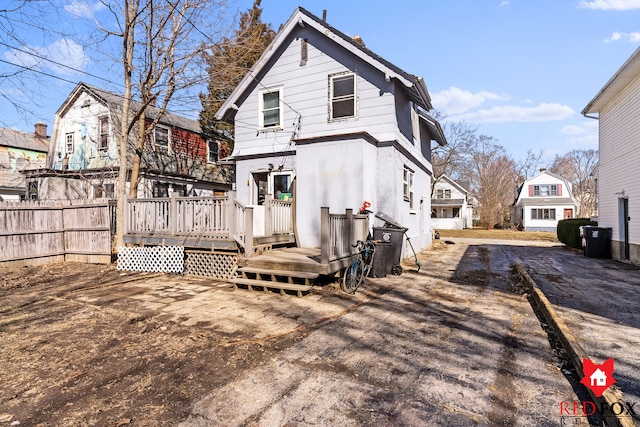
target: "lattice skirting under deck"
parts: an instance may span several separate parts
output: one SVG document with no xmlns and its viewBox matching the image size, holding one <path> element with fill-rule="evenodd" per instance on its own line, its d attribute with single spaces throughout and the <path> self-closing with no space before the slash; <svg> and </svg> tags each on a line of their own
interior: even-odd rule
<svg viewBox="0 0 640 427">
<path fill-rule="evenodd" d="M 185 274 L 223 279 L 231 279 L 236 277 L 238 255 L 231 253 L 218 253 L 194 251 L 186 251 L 185 270 Z"/>
<path fill-rule="evenodd" d="M 150 272 L 183 273 L 184 269 L 184 246 L 157 246 L 155 247 L 122 247 L 118 248 L 118 255 L 117 270 L 123 270 Z"/>
</svg>

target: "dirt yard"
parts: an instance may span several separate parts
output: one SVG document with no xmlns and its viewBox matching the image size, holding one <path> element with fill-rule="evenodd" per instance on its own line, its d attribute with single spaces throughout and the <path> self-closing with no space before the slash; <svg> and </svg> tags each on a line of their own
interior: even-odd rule
<svg viewBox="0 0 640 427">
<path fill-rule="evenodd" d="M 124 426 L 128 425 L 165 426 L 174 425 L 187 416 L 192 403 L 202 396 L 227 383 L 246 370 L 264 363 L 323 323 L 388 290 L 383 287 L 363 289 L 355 296 L 343 294 L 335 283 L 329 283 L 320 291 L 301 298 L 265 294 L 243 290 L 233 291 L 231 285 L 200 278 L 155 274 L 119 272 L 115 267 L 68 263 L 0 270 L 0 339 L 2 350 L 0 370 L 0 425 L 43 426 Z M 318 306 L 326 307 L 326 311 L 314 310 Z"/>
</svg>

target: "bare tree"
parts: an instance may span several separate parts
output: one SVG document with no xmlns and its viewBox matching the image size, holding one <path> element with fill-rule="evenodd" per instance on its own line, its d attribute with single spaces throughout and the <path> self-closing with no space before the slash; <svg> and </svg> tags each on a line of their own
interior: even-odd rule
<svg viewBox="0 0 640 427">
<path fill-rule="evenodd" d="M 107 34 L 121 38 L 121 58 L 124 99 L 118 125 L 120 130 L 118 143 L 120 160 L 117 186 L 116 245 L 123 243 L 125 191 L 129 167 L 131 171 L 129 195 L 136 197 L 140 167 L 146 140 L 177 94 L 205 80 L 195 63 L 201 55 L 202 45 L 211 39 L 213 32 L 203 26 L 205 22 L 215 22 L 225 0 L 122 0 L 122 4 L 103 1 L 116 25 L 114 29 L 102 28 Z M 153 107 L 153 113 L 151 117 L 146 113 Z"/>
<path fill-rule="evenodd" d="M 544 150 L 534 151 L 530 149 L 527 151 L 525 159 L 520 161 L 516 163 L 516 169 L 519 175 L 519 181 L 523 182 L 535 175 L 539 170 L 542 165 L 542 160 L 544 156 Z"/>
<path fill-rule="evenodd" d="M 481 225 L 487 229 L 491 228 L 496 224 L 503 224 L 513 202 L 514 191 L 516 186 L 517 174 L 514 161 L 507 155 L 504 148 L 491 137 L 480 134 L 468 158 L 466 166 L 466 175 L 470 181 L 479 203 L 478 211 Z"/>
<path fill-rule="evenodd" d="M 576 215 L 582 218 L 589 218 L 595 214 L 596 193 L 595 180 L 592 174 L 598 162 L 598 150 L 589 149 L 587 150 L 573 150 L 561 156 L 556 156 L 552 165 L 549 170 L 554 173 L 567 179 L 572 185 L 573 194 L 576 199 L 578 205 Z"/>
</svg>

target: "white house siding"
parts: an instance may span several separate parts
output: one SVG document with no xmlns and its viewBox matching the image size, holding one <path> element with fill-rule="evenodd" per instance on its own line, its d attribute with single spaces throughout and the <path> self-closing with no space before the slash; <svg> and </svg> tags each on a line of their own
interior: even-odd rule
<svg viewBox="0 0 640 427">
<path fill-rule="evenodd" d="M 55 131 L 52 143 L 54 147 L 53 169 L 62 169 L 64 157 L 68 156 L 66 162 L 69 170 L 78 170 L 116 166 L 118 162 L 118 148 L 112 134 L 110 114 L 106 106 L 100 103 L 84 91 L 62 115 L 56 114 L 54 126 Z M 100 137 L 99 117 L 108 116 L 110 121 L 108 150 L 99 150 Z M 72 153 L 67 154 L 66 145 L 66 133 L 74 133 L 74 148 Z M 83 106 L 86 101 L 90 102 L 88 106 Z"/>
<path fill-rule="evenodd" d="M 612 228 L 612 256 L 619 260 L 622 254 L 621 246 L 624 239 L 621 223 L 620 201 L 624 198 L 628 199 L 629 215 L 629 259 L 632 263 L 640 264 L 640 202 L 640 170 L 638 166 L 640 162 L 639 138 L 640 134 L 640 77 L 638 77 L 612 102 L 600 111 L 600 139 L 598 172 L 599 226 Z"/>
</svg>

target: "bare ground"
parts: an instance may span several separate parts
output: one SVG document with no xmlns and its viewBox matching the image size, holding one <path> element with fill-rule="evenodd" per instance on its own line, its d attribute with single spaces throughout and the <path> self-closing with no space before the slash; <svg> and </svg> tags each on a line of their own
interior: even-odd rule
<svg viewBox="0 0 640 427">
<path fill-rule="evenodd" d="M 193 402 L 210 391 L 230 382 L 247 369 L 258 366 L 302 338 L 329 318 L 310 318 L 285 331 L 271 334 L 238 319 L 239 330 L 229 332 L 208 321 L 187 322 L 189 314 L 170 316 L 145 303 L 136 284 L 152 278 L 162 283 L 153 289 L 170 299 L 190 298 L 190 294 L 171 293 L 176 284 L 195 282 L 194 286 L 215 287 L 237 299 L 262 297 L 243 291 L 232 292 L 229 284 L 179 276 L 132 273 L 124 274 L 111 266 L 66 263 L 32 267 L 0 269 L 0 340 L 2 347 L 0 374 L 0 426 L 19 421 L 20 425 L 47 426 L 74 425 L 125 426 L 130 424 L 152 426 L 175 425 L 187 416 Z M 321 290 L 321 296 L 292 297 L 264 296 L 279 301 L 285 308 L 291 302 L 313 298 L 329 302 L 338 314 L 388 289 L 371 287 L 354 298 L 341 292 L 335 283 L 329 283 Z M 294 303 L 288 313 L 282 314 L 283 322 L 302 316 L 305 310 Z"/>
</svg>

